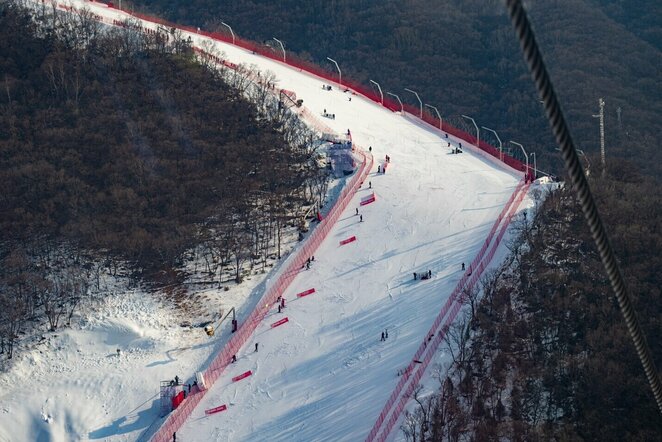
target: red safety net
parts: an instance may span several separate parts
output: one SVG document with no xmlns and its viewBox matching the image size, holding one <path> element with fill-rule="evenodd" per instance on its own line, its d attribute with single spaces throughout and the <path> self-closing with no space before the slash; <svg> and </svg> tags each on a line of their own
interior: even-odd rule
<svg viewBox="0 0 662 442">
<path fill-rule="evenodd" d="M 185 394 L 184 391 L 181 391 L 172 397 L 172 408 L 175 409 L 183 402 L 185 398 Z"/>
</svg>

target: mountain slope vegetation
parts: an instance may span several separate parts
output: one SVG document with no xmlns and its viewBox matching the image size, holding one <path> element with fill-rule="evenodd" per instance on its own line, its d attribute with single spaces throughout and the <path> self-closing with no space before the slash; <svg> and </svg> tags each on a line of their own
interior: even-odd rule
<svg viewBox="0 0 662 442">
<path fill-rule="evenodd" d="M 242 89 L 229 85 L 220 72 L 198 63 L 186 41 L 157 35 L 141 36 L 125 28 L 102 32 L 98 24 L 84 15 L 57 14 L 54 26 L 36 25 L 29 13 L 3 3 L 0 27 L 0 69 L 3 73 L 0 101 L 0 178 L 3 183 L 0 241 L 7 242 L 33 241 L 37 238 L 67 242 L 88 249 L 103 250 L 146 267 L 172 266 L 181 260 L 183 252 L 201 240 L 202 226 L 232 224 L 232 216 L 244 221 L 258 200 L 255 191 L 270 196 L 275 215 L 286 217 L 285 198 L 291 206 L 318 171 L 311 159 L 313 144 L 309 132 L 279 114 L 260 115 L 256 105 L 245 98 Z"/>
</svg>

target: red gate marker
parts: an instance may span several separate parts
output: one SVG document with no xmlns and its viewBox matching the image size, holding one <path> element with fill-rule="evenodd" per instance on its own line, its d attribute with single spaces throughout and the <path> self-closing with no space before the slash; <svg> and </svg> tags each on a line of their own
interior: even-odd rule
<svg viewBox="0 0 662 442">
<path fill-rule="evenodd" d="M 232 381 L 235 382 L 239 381 L 252 375 L 252 371 L 250 370 L 232 378 Z"/>
<path fill-rule="evenodd" d="M 288 317 L 286 317 L 278 321 L 271 324 L 271 328 L 274 328 L 286 323 L 289 321 Z"/>
<path fill-rule="evenodd" d="M 225 411 L 227 408 L 227 404 L 226 406 L 225 404 L 220 406 L 205 410 L 205 414 L 208 415 L 209 415 L 223 411 Z"/>
<path fill-rule="evenodd" d="M 376 198 L 374 193 L 371 194 L 371 195 L 364 197 L 360 203 L 361 206 L 363 206 L 371 203 L 376 201 Z"/>
<path fill-rule="evenodd" d="M 356 236 L 353 236 L 344 240 L 340 241 L 340 245 L 345 245 L 354 241 L 356 241 Z"/>
<path fill-rule="evenodd" d="M 315 288 L 312 288 L 305 291 L 298 293 L 296 296 L 299 298 L 309 295 L 313 293 L 315 293 Z"/>
</svg>

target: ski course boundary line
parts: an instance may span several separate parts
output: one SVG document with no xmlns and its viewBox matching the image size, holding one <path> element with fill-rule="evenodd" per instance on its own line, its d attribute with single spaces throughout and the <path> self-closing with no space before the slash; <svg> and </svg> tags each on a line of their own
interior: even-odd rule
<svg viewBox="0 0 662 442">
<path fill-rule="evenodd" d="M 512 217 L 527 193 L 530 184 L 520 181 L 496 220 L 483 245 L 465 273 L 458 283 L 432 325 L 427 335 L 423 337 L 423 341 L 412 358 L 382 410 L 366 439 L 367 442 L 378 441 L 384 441 L 397 421 L 413 390 L 424 373 L 426 368 L 444 336 L 448 328 L 463 305 L 463 298 L 457 299 L 465 287 L 473 287 L 493 257 L 504 235 Z M 439 329 L 442 321 L 452 307 L 451 312 L 440 331 Z M 502 225 L 496 240 L 491 243 L 500 224 Z M 380 433 L 383 422 L 387 422 L 385 429 Z M 485 256 L 486 249 L 492 244 L 490 252 Z M 428 336 L 435 335 L 434 339 L 428 343 Z M 419 358 L 428 350 L 422 362 Z M 402 394 L 406 385 L 408 389 Z M 505 217 L 505 223 L 501 223 Z M 397 405 L 393 408 L 399 398 Z"/>
</svg>

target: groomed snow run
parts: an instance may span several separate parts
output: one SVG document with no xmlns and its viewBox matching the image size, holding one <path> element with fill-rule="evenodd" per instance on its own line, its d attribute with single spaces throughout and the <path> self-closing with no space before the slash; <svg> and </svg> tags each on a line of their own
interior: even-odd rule
<svg viewBox="0 0 662 442">
<path fill-rule="evenodd" d="M 293 90 L 306 108 L 339 134 L 351 130 L 353 142 L 367 150 L 371 145 L 376 167 L 316 253 L 311 269 L 302 271 L 285 294 L 287 305 L 281 314 L 274 308 L 237 356 L 237 362 L 228 367 L 177 434 L 177 441 L 364 441 L 399 379 L 396 373 L 407 365 L 462 275 L 461 263 L 471 263 L 522 175 L 468 152 L 455 156 L 440 133 L 351 92 L 343 92 L 334 83 L 331 92 L 321 87 L 329 82 L 233 46 L 190 34 L 195 46 L 214 44 L 229 62 L 251 64 L 261 71 L 275 73 L 278 88 Z M 129 16 L 98 3 L 76 1 L 59 3 L 88 8 L 106 19 L 123 19 Z M 103 433 L 104 440 L 135 440 L 145 429 L 144 425 L 121 434 Z M 387 154 L 391 159 L 385 174 L 375 173 Z M 413 273 L 432 271 L 431 280 L 414 280 Z M 205 410 L 226 404 L 228 410 L 207 416 Z M 361 207 L 360 200 L 374 192 L 377 201 Z M 439 351 L 430 365 L 447 363 L 444 353 Z M 251 369 L 253 375 L 235 383 L 230 379 Z M 493 267 L 506 255 L 503 244 L 492 263 Z M 296 294 L 315 287 L 314 294 L 297 299 Z M 290 321 L 273 329 L 269 324 L 286 317 Z M 55 391 L 53 400 L 67 401 L 63 391 Z M 339 241 L 355 235 L 357 240 L 341 247 Z M 53 433 L 53 440 L 69 440 L 64 427 L 61 438 Z M 335 115 L 335 120 L 320 117 L 324 110 Z M 388 340 L 380 342 L 381 332 L 388 329 Z M 400 439 L 396 426 L 389 439 Z M 421 383 L 433 382 L 428 372 Z M 207 355 L 199 355 L 195 362 L 202 362 Z M 521 207 L 533 205 L 526 198 Z M 144 23 L 144 27 L 157 28 L 154 24 Z M 89 431 L 89 439 L 100 439 Z M 122 403 L 111 405 L 116 410 Z"/>
</svg>

